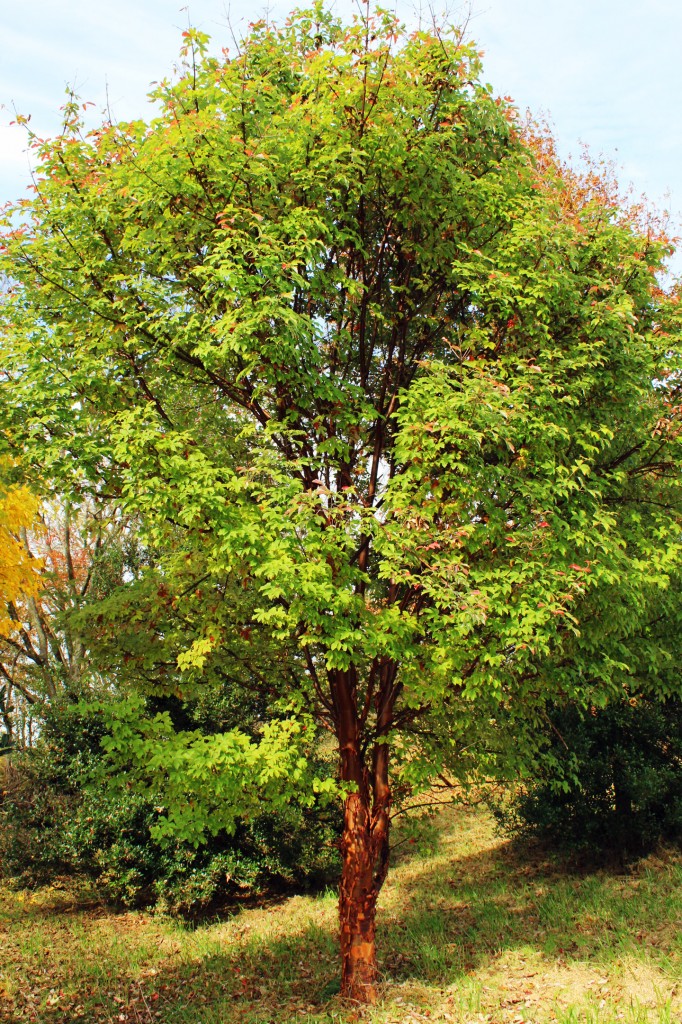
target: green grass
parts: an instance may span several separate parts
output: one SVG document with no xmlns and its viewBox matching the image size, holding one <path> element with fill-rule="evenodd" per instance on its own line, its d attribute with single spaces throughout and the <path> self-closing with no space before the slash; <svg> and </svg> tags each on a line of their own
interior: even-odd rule
<svg viewBox="0 0 682 1024">
<path fill-rule="evenodd" d="M 649 858 L 627 874 L 570 874 L 538 854 L 518 849 L 496 837 L 486 815 L 459 809 L 441 815 L 437 836 L 428 833 L 424 845 L 401 845 L 379 906 L 379 952 L 382 969 L 382 1002 L 360 1015 L 342 1005 L 337 994 L 336 895 L 297 896 L 235 909 L 210 922 L 194 926 L 144 913 L 117 913 L 86 901 L 92 894 L 54 887 L 33 893 L 0 890 L 0 1021 L 102 1024 L 318 1024 L 362 1019 L 371 1024 L 411 1024 L 436 1021 L 476 1024 L 681 1024 L 682 1008 L 682 857 L 669 853 Z"/>
</svg>

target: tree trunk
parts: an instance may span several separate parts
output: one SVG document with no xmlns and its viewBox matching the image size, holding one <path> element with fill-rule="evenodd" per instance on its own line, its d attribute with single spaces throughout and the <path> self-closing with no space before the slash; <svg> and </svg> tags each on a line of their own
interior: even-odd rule
<svg viewBox="0 0 682 1024">
<path fill-rule="evenodd" d="M 342 866 L 339 900 L 340 936 L 342 968 L 341 993 L 344 997 L 364 1004 L 376 1002 L 378 974 L 375 941 L 377 900 L 388 870 L 390 807 L 390 788 L 388 782 L 388 746 L 384 743 L 374 743 L 371 771 L 366 766 L 360 741 L 355 696 L 355 682 L 352 673 L 338 673 L 334 689 L 339 716 L 337 723 L 341 760 L 341 778 L 354 785 L 354 791 L 348 794 L 345 804 L 343 833 L 341 842 Z M 383 733 L 381 721 L 378 729 Z"/>
<path fill-rule="evenodd" d="M 380 840 L 382 849 L 377 851 L 377 836 L 372 827 L 372 817 L 367 801 L 358 793 L 352 793 L 346 799 L 342 844 L 343 864 L 340 888 L 339 906 L 342 971 L 341 993 L 345 997 L 361 1003 L 375 1003 L 377 996 L 377 968 L 375 938 L 376 903 L 386 871 L 377 870 L 377 853 L 381 862 L 388 857 L 388 830 Z"/>
</svg>

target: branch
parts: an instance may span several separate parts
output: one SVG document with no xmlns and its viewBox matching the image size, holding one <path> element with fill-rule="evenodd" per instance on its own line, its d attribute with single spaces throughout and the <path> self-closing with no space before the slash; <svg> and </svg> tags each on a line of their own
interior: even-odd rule
<svg viewBox="0 0 682 1024">
<path fill-rule="evenodd" d="M 440 801 L 431 801 L 420 804 L 412 805 L 403 808 L 391 814 L 390 818 L 393 820 L 401 815 L 412 811 L 434 806 L 450 806 L 453 804 L 453 800 L 444 800 Z M 400 843 L 392 847 L 395 849 Z"/>
</svg>

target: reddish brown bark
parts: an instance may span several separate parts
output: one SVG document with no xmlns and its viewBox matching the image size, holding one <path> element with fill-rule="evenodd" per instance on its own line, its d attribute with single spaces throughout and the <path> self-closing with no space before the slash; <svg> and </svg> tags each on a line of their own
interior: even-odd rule
<svg viewBox="0 0 682 1024">
<path fill-rule="evenodd" d="M 376 855 L 376 840 L 372 833 L 370 810 L 357 792 L 347 797 L 342 844 L 343 863 L 339 902 L 342 973 L 341 991 L 344 997 L 363 1003 L 375 1003 L 377 994 L 377 968 L 375 938 L 376 905 L 383 878 L 378 876 L 375 869 Z M 386 834 L 385 847 L 388 853 L 388 835 Z"/>
<path fill-rule="evenodd" d="M 388 870 L 390 807 L 390 788 L 388 778 L 388 745 L 376 742 L 376 738 L 385 734 L 390 725 L 392 701 L 385 700 L 394 680 L 394 672 L 382 672 L 382 685 L 377 696 L 377 723 L 371 768 L 366 765 L 360 733 L 362 724 L 358 715 L 353 670 L 335 675 L 333 689 L 341 762 L 341 779 L 354 785 L 354 790 L 346 798 L 341 849 L 343 861 L 339 900 L 340 936 L 342 967 L 341 993 L 344 997 L 363 1003 L 375 1003 L 378 974 L 375 941 L 377 900 Z"/>
</svg>

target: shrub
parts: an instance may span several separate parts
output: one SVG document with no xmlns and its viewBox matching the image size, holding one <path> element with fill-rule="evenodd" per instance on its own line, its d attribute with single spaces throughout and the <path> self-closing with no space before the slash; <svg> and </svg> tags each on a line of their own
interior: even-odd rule
<svg viewBox="0 0 682 1024">
<path fill-rule="evenodd" d="M 164 846 L 150 834 L 159 816 L 153 796 L 131 790 L 91 792 L 87 784 L 94 766 L 101 760 L 100 742 L 104 729 L 101 719 L 55 707 L 46 714 L 40 741 L 34 749 L 14 754 L 6 775 L 0 810 L 0 861 L 3 873 L 28 885 L 45 883 L 57 875 L 81 875 L 95 880 L 103 897 L 126 906 L 155 905 L 174 913 L 194 913 L 221 899 L 291 885 L 304 886 L 330 881 L 336 871 L 338 824 L 334 811 L 287 809 L 279 814 L 264 814 L 239 826 L 234 836 L 221 833 L 199 848 L 180 842 Z"/>
<path fill-rule="evenodd" d="M 555 708 L 551 715 L 552 736 L 547 760 L 532 783 L 516 792 L 505 806 L 495 811 L 504 829 L 514 835 L 539 837 L 562 849 L 577 852 L 628 857 L 644 854 L 662 840 L 679 841 L 682 837 L 682 704 L 679 700 L 657 701 L 638 696 L 606 707 L 585 711 L 573 706 Z"/>
</svg>

